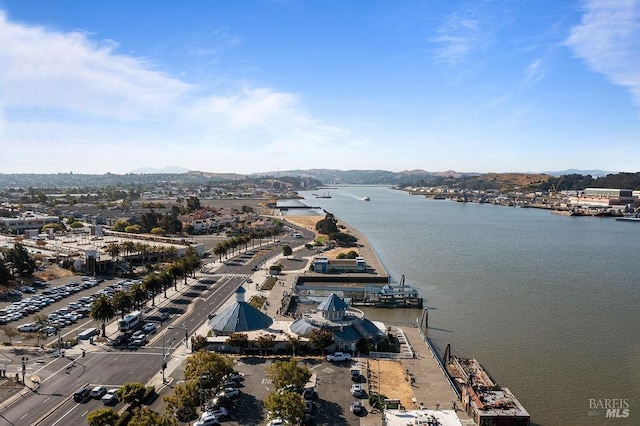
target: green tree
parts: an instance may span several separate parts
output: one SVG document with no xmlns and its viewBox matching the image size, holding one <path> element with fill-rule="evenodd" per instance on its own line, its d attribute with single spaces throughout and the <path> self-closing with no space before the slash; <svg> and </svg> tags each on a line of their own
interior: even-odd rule
<svg viewBox="0 0 640 426">
<path fill-rule="evenodd" d="M 264 349 L 264 354 L 266 355 L 267 354 L 269 349 L 273 348 L 275 345 L 275 337 L 277 337 L 273 334 L 267 334 L 265 335 L 261 335 L 256 339 L 256 343 L 258 347 Z"/>
<path fill-rule="evenodd" d="M 193 352 L 197 352 L 201 350 L 205 350 L 207 348 L 208 344 L 206 336 L 205 336 L 197 334 L 191 337 L 191 347 Z"/>
<path fill-rule="evenodd" d="M 195 413 L 195 409 L 199 404 L 199 390 L 197 381 L 188 381 L 188 382 L 177 384 L 174 388 L 173 393 L 164 396 L 163 400 L 165 403 L 165 412 L 170 415 L 181 413 L 183 415 L 178 417 L 187 417 L 181 420 L 186 421 L 191 415 Z"/>
<path fill-rule="evenodd" d="M 7 265 L 4 260 L 0 258 L 0 285 L 6 286 L 13 277 Z"/>
<path fill-rule="evenodd" d="M 186 204 L 188 212 L 191 212 L 196 211 L 202 208 L 200 202 L 199 198 L 195 197 L 191 196 L 193 197 L 189 197 L 186 201 Z"/>
<path fill-rule="evenodd" d="M 248 335 L 245 333 L 231 333 L 225 342 L 226 345 L 232 346 L 237 348 L 237 353 L 239 354 L 241 350 L 247 347 L 249 342 L 248 341 Z"/>
<path fill-rule="evenodd" d="M 133 304 L 131 296 L 128 292 L 123 291 L 119 291 L 114 294 L 111 299 L 115 311 L 120 311 L 121 318 L 124 318 L 126 312 L 130 310 Z"/>
<path fill-rule="evenodd" d="M 90 315 L 93 320 L 97 322 L 101 322 L 102 334 L 104 336 L 106 336 L 106 323 L 115 317 L 115 310 L 110 298 L 103 294 L 98 297 L 93 303 L 90 311 Z"/>
<path fill-rule="evenodd" d="M 272 392 L 268 394 L 263 403 L 266 409 L 275 416 L 277 416 L 291 424 L 298 424 L 304 415 L 305 404 L 299 394 L 287 391 L 283 391 L 281 392 Z"/>
<path fill-rule="evenodd" d="M 277 361 L 268 366 L 266 373 L 276 389 L 280 389 L 288 385 L 293 385 L 296 390 L 302 390 L 310 378 L 312 374 L 306 366 L 300 366 L 295 358 L 292 358 L 287 361 Z"/>
<path fill-rule="evenodd" d="M 87 416 L 87 421 L 89 426 L 115 426 L 115 425 L 119 418 L 119 415 L 113 410 L 109 408 L 104 408 L 100 409 L 97 409 L 88 413 Z"/>
<path fill-rule="evenodd" d="M 116 220 L 113 226 L 114 231 L 120 232 L 124 232 L 126 227 L 129 226 L 129 222 L 127 220 L 123 219 L 119 219 L 117 220 Z"/>
<path fill-rule="evenodd" d="M 141 403 L 146 391 L 145 387 L 142 383 L 138 382 L 130 382 L 126 383 L 117 390 L 116 394 L 119 400 L 129 404 L 139 405 Z"/>
<path fill-rule="evenodd" d="M 235 361 L 231 357 L 217 353 L 204 350 L 200 350 L 187 358 L 184 374 L 185 380 L 197 382 L 204 378 L 203 386 L 207 388 L 213 388 L 218 386 L 223 382 L 223 378 L 234 370 Z"/>
<path fill-rule="evenodd" d="M 173 279 L 171 275 L 168 271 L 164 270 L 159 273 L 159 278 L 161 282 L 162 288 L 164 292 L 164 296 L 166 300 L 167 297 L 167 290 L 171 285 L 173 283 Z"/>
<path fill-rule="evenodd" d="M 162 289 L 162 281 L 157 273 L 149 273 L 143 281 L 143 287 L 146 291 L 151 292 L 152 296 L 152 306 L 155 306 L 155 297 L 158 292 Z"/>
<path fill-rule="evenodd" d="M 325 218 L 316 223 L 316 229 L 319 233 L 327 235 L 333 233 L 340 232 L 337 225 L 337 221 L 332 214 L 328 213 Z"/>
<path fill-rule="evenodd" d="M 20 335 L 20 332 L 18 331 L 16 326 L 10 325 L 6 324 L 8 325 L 2 325 L 0 326 L 0 330 L 6 335 L 9 340 L 9 344 L 12 345 L 12 338 L 16 337 Z"/>
<path fill-rule="evenodd" d="M 138 407 L 134 409 L 134 413 L 131 419 L 128 424 L 130 426 L 177 426 L 178 424 L 177 420 L 174 417 L 161 414 L 155 412 L 146 407 Z"/>
<path fill-rule="evenodd" d="M 292 351 L 292 356 L 295 356 L 297 351 L 302 347 L 302 342 L 300 338 L 296 336 L 292 335 L 288 335 L 286 343 L 286 347 L 290 350 Z"/>
<path fill-rule="evenodd" d="M 333 343 L 333 334 L 330 330 L 326 329 L 316 329 L 311 332 L 309 336 L 309 340 L 310 344 L 316 348 L 320 348 L 324 355 L 324 349 Z"/>
<path fill-rule="evenodd" d="M 36 268 L 36 263 L 29 253 L 25 246 L 19 243 L 16 243 L 13 248 L 7 251 L 4 256 L 5 262 L 9 263 L 17 275 L 23 277 L 32 275 Z"/>
<path fill-rule="evenodd" d="M 287 258 L 292 255 L 293 252 L 290 246 L 286 244 L 282 246 L 282 248 L 283 256 L 287 257 Z"/>
<path fill-rule="evenodd" d="M 142 284 L 135 284 L 130 287 L 129 291 L 133 304 L 136 309 L 140 309 L 142 305 L 146 302 L 147 298 L 147 294 Z"/>
</svg>

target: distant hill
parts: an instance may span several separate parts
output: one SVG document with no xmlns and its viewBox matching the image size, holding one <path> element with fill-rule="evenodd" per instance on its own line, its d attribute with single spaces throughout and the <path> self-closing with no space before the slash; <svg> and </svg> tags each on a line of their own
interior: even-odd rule
<svg viewBox="0 0 640 426">
<path fill-rule="evenodd" d="M 288 177 L 301 176 L 314 178 L 322 182 L 326 185 L 339 184 L 386 185 L 397 185 L 420 181 L 427 182 L 432 181 L 442 175 L 439 173 L 433 173 L 422 170 L 411 170 L 396 172 L 381 170 L 355 170 L 317 169 L 301 170 L 276 171 L 257 173 L 249 176 L 262 177 L 268 176 L 275 177 Z M 446 172 L 448 176 L 458 177 L 459 174 L 455 172 Z"/>
<path fill-rule="evenodd" d="M 138 168 L 129 172 L 131 174 L 179 174 L 188 173 L 189 169 L 184 168 L 175 166 L 168 166 L 161 169 L 157 168 L 148 167 L 144 167 Z"/>
<path fill-rule="evenodd" d="M 597 170 L 599 169 L 591 170 L 567 169 L 568 170 L 556 171 L 547 171 L 542 173 L 548 174 L 555 177 L 559 177 L 565 175 L 572 175 L 576 174 L 585 176 L 590 175 L 593 177 L 602 177 L 606 176 L 610 174 L 616 174 L 620 172 Z"/>
</svg>

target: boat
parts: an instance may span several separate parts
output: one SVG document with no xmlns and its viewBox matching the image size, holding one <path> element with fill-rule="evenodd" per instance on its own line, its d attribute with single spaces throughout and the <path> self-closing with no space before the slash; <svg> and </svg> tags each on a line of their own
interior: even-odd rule
<svg viewBox="0 0 640 426">
<path fill-rule="evenodd" d="M 365 201 L 370 201 L 370 197 L 368 196 L 366 196 L 362 199 Z"/>
<path fill-rule="evenodd" d="M 332 198 L 329 194 L 328 192 L 324 193 L 322 194 L 324 195 L 316 195 L 316 198 Z"/>
</svg>

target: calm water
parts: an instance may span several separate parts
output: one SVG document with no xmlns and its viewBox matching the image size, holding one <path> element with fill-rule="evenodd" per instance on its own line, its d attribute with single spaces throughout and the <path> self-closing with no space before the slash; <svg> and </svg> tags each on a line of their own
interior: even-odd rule
<svg viewBox="0 0 640 426">
<path fill-rule="evenodd" d="M 479 359 L 499 383 L 510 388 L 527 408 L 535 424 L 552 425 L 640 424 L 640 223 L 627 223 L 606 219 L 557 216 L 543 210 L 514 208 L 428 199 L 381 187 L 348 186 L 329 190 L 332 199 L 317 199 L 310 193 L 303 193 L 311 206 L 320 206 L 363 232 L 368 238 L 390 274 L 398 281 L 403 273 L 408 283 L 418 288 L 431 310 L 429 335 L 442 347 L 449 341 L 455 354 Z M 628 419 L 612 419 L 590 416 L 589 399 L 626 398 L 630 405 Z M 371 309 L 368 316 L 378 319 L 414 322 L 420 311 Z M 362 201 L 368 195 L 372 201 Z"/>
</svg>

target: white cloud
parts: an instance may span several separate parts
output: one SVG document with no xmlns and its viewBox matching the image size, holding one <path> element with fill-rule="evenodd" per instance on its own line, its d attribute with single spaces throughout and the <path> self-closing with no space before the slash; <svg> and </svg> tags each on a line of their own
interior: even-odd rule
<svg viewBox="0 0 640 426">
<path fill-rule="evenodd" d="M 527 85 L 533 85 L 540 81 L 544 76 L 546 71 L 544 61 L 541 59 L 536 59 L 526 68 L 525 73 L 525 81 Z"/>
<path fill-rule="evenodd" d="M 348 156 L 352 138 L 345 130 L 322 122 L 307 112 L 298 95 L 239 82 L 219 93 L 214 93 L 156 70 L 149 60 L 119 54 L 117 44 L 111 41 L 95 42 L 89 34 L 77 32 L 65 33 L 11 22 L 0 10 L 0 118 L 0 150 L 2 154 L 12 146 L 21 146 L 21 156 L 31 159 L 26 163 L 15 156 L 1 155 L 0 164 L 4 172 L 67 171 L 102 173 L 107 171 L 122 173 L 152 161 L 158 166 L 175 165 L 214 171 L 254 171 L 261 165 L 273 164 L 275 159 L 286 158 L 287 166 L 295 167 L 305 161 L 307 166 L 334 149 Z M 88 149 L 93 153 L 79 161 L 69 157 L 69 153 Z M 217 34 L 232 44 L 240 39 L 221 30 Z"/>
<path fill-rule="evenodd" d="M 572 48 L 575 55 L 585 60 L 591 70 L 603 74 L 612 83 L 627 88 L 631 93 L 636 103 L 640 106 L 640 2 L 636 0 L 608 0 L 604 1 L 592 0 L 585 3 L 584 13 L 580 24 L 574 27 L 565 43 Z"/>
<path fill-rule="evenodd" d="M 437 30 L 437 35 L 429 40 L 441 47 L 436 48 L 435 55 L 436 59 L 450 66 L 455 66 L 465 62 L 474 54 L 484 50 L 492 38 L 492 32 L 489 27 L 485 23 L 478 10 L 468 7 L 461 11 L 456 12 L 447 17 Z"/>
</svg>

